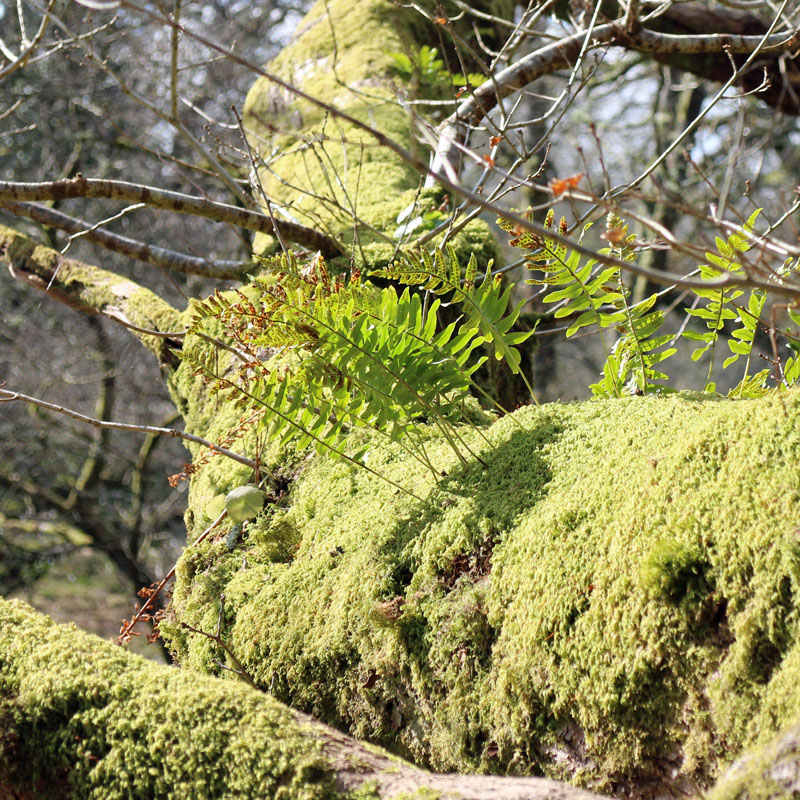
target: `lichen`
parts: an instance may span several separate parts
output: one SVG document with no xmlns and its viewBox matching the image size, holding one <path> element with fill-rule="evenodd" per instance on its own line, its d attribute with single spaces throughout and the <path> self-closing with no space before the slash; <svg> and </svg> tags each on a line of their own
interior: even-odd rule
<svg viewBox="0 0 800 800">
<path fill-rule="evenodd" d="M 483 458 L 462 466 L 433 431 L 425 433 L 431 458 L 446 474 L 438 484 L 399 448 L 382 443 L 369 450 L 368 464 L 426 499 L 421 504 L 366 472 L 317 456 L 294 484 L 287 507 L 259 517 L 232 551 L 217 542 L 183 554 L 173 603 L 178 619 L 210 630 L 216 623 L 220 593 L 227 595 L 225 631 L 233 650 L 259 684 L 287 702 L 438 770 L 539 772 L 611 791 L 669 773 L 705 786 L 742 748 L 770 736 L 799 713 L 800 648 L 796 647 L 800 556 L 796 511 L 800 505 L 800 395 L 795 392 L 751 402 L 710 401 L 688 395 L 525 408 L 479 432 L 466 426 L 462 436 Z M 204 638 L 177 633 L 167 628 L 182 665 L 217 672 Z"/>
</svg>

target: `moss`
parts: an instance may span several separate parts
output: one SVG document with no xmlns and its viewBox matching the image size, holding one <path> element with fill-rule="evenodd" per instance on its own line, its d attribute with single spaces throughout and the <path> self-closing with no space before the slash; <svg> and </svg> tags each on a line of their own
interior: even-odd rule
<svg viewBox="0 0 800 800">
<path fill-rule="evenodd" d="M 487 464 L 461 465 L 433 432 L 427 432 L 430 455 L 447 475 L 438 485 L 398 448 L 381 444 L 370 451 L 369 464 L 427 499 L 422 505 L 364 472 L 325 458 L 314 459 L 293 488 L 288 509 L 259 519 L 233 553 L 209 547 L 182 557 L 174 603 L 178 618 L 199 626 L 215 624 L 215 599 L 227 593 L 229 643 L 257 681 L 288 702 L 436 769 L 542 773 L 612 791 L 672 772 L 706 786 L 724 763 L 749 744 L 770 736 L 799 712 L 800 648 L 796 648 L 800 549 L 796 532 L 800 487 L 800 395 L 792 393 L 750 402 L 712 402 L 684 396 L 524 408 L 483 431 L 491 446 L 473 429 L 462 433 Z M 178 636 L 173 640 L 184 665 L 213 671 L 205 641 Z"/>
<path fill-rule="evenodd" d="M 276 701 L 243 685 L 206 678 L 155 665 L 74 628 L 55 625 L 18 601 L 0 601 L 0 629 L 14 633 L 0 638 L 0 786 L 24 796 L 114 800 L 118 798 L 285 798 L 335 798 L 332 769 L 323 753 L 319 738 Z"/>
<path fill-rule="evenodd" d="M 644 587 L 650 589 L 656 599 L 665 598 L 677 602 L 687 598 L 692 602 L 700 601 L 710 593 L 707 574 L 710 565 L 699 542 L 690 543 L 668 538 L 657 541 L 644 561 L 641 573 Z"/>
<path fill-rule="evenodd" d="M 425 164 L 429 153 L 415 142 L 416 126 L 393 79 L 391 51 L 415 52 L 436 33 L 418 12 L 383 0 L 360 2 L 356 12 L 349 0 L 331 0 L 316 4 L 299 27 L 294 39 L 269 66 L 267 71 L 295 85 L 311 97 L 322 98 L 331 107 L 380 132 L 380 141 L 361 127 L 303 98 L 295 97 L 262 76 L 248 93 L 243 113 L 250 142 L 270 164 L 258 172 L 267 196 L 307 225 L 323 230 L 346 243 L 350 257 L 363 267 L 381 268 L 395 255 L 398 242 L 394 237 L 397 216 L 419 196 L 420 174 L 384 143 L 391 140 Z M 474 250 L 482 266 L 501 253 L 486 223 L 476 219 L 451 240 L 465 259 Z M 277 245 L 271 237 L 258 236 L 255 243 L 256 252 L 267 252 Z M 432 192 L 422 192 L 420 210 L 432 210 Z"/>
<path fill-rule="evenodd" d="M 721 779 L 708 795 L 708 800 L 789 800 L 797 797 L 800 792 L 800 726 L 796 722 L 783 730 L 766 744 L 758 748 L 754 748 L 741 757 Z"/>
</svg>

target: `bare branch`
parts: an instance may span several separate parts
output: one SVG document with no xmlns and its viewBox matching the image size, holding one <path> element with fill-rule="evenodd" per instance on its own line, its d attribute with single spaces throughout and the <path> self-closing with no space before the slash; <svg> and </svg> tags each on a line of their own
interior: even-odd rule
<svg viewBox="0 0 800 800">
<path fill-rule="evenodd" d="M 470 129 L 480 122 L 499 102 L 538 78 L 569 66 L 580 54 L 586 40 L 586 32 L 580 32 L 534 51 L 495 75 L 493 81 L 484 83 L 445 120 L 437 128 L 441 141 L 433 166 L 435 172 L 458 163 L 458 145 L 463 144 Z M 751 54 L 763 50 L 786 52 L 796 46 L 796 37 L 780 33 L 769 35 L 699 34 L 695 35 L 659 33 L 641 28 L 633 33 L 625 33 L 616 22 L 595 27 L 592 38 L 592 46 L 612 44 L 639 52 L 647 52 L 664 56 L 730 52 Z"/>
<path fill-rule="evenodd" d="M 6 78 L 18 69 L 24 67 L 29 61 L 42 39 L 47 29 L 49 20 L 48 14 L 55 4 L 55 0 L 49 0 L 46 11 L 43 15 L 38 28 L 32 40 L 28 40 L 23 31 L 21 51 L 16 55 L 6 48 L 0 39 L 0 52 L 11 62 L 0 70 L 0 82 Z M 23 17 L 20 9 L 19 17 L 20 23 L 24 27 Z"/>
<path fill-rule="evenodd" d="M 301 225 L 283 220 L 273 220 L 267 215 L 230 205 L 144 185 L 127 182 L 101 179 L 88 179 L 80 175 L 72 179 L 40 183 L 21 183 L 0 181 L 0 202 L 17 202 L 83 198 L 98 198 L 118 200 L 131 203 L 143 203 L 151 208 L 188 214 L 271 235 L 277 228 L 285 239 L 312 250 L 318 250 L 326 257 L 341 255 L 343 251 L 342 246 L 331 237 Z"/>
<path fill-rule="evenodd" d="M 62 414 L 97 428 L 103 429 L 132 431 L 140 433 L 162 435 L 185 440 L 206 447 L 213 452 L 224 456 L 253 469 L 257 468 L 256 461 L 229 450 L 199 436 L 172 428 L 164 428 L 128 423 L 116 423 L 89 417 L 71 409 L 20 393 L 0 388 L 0 402 L 8 402 L 18 400 Z"/>
<path fill-rule="evenodd" d="M 1 207 L 19 216 L 25 217 L 44 225 L 62 230 L 72 234 L 79 234 L 88 241 L 98 244 L 108 250 L 160 267 L 184 274 L 192 274 L 210 278 L 231 279 L 239 279 L 252 267 L 252 263 L 223 260 L 212 260 L 177 252 L 169 249 L 144 243 L 125 236 L 100 229 L 94 229 L 90 223 L 44 206 L 28 203 L 19 203 L 7 201 L 0 201 Z"/>
</svg>

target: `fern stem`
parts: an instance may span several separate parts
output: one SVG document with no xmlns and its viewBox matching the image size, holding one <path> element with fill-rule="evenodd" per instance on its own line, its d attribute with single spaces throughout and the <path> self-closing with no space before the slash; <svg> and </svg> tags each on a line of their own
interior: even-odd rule
<svg viewBox="0 0 800 800">
<path fill-rule="evenodd" d="M 647 388 L 646 365 L 642 348 L 642 344 L 637 334 L 631 310 L 629 306 L 626 292 L 628 292 L 622 278 L 621 272 L 618 272 L 617 277 L 627 322 L 628 331 L 636 343 L 636 352 L 640 365 L 642 380 L 640 388 L 643 394 L 647 394 Z M 622 254 L 618 255 L 621 259 Z"/>
<path fill-rule="evenodd" d="M 329 451 L 358 467 L 370 473 L 406 494 L 422 503 L 426 502 L 421 497 L 405 487 L 350 456 L 320 438 L 262 399 L 257 397 L 248 391 L 234 384 L 228 378 L 218 378 L 219 381 L 238 391 L 256 404 L 261 406 L 310 438 Z"/>
<path fill-rule="evenodd" d="M 719 331 L 722 326 L 722 317 L 724 306 L 726 299 L 724 290 L 719 290 L 719 305 L 717 317 L 713 331 L 713 337 L 710 349 L 710 358 L 705 390 L 707 390 L 711 380 L 714 361 L 716 344 L 719 338 Z"/>
</svg>

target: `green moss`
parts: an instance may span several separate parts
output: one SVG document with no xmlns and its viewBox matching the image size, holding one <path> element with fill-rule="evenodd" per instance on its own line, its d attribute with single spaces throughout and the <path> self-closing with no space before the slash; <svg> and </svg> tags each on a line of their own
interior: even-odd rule
<svg viewBox="0 0 800 800">
<path fill-rule="evenodd" d="M 800 727 L 795 723 L 783 730 L 766 744 L 745 753 L 721 779 L 708 795 L 708 800 L 789 800 L 797 797 L 800 790 Z"/>
<path fill-rule="evenodd" d="M 699 542 L 688 543 L 674 539 L 662 539 L 656 543 L 645 559 L 642 568 L 643 585 L 651 591 L 656 599 L 663 598 L 678 602 L 686 598 L 693 602 L 700 601 L 710 593 L 711 589 L 708 583 L 707 573 L 710 566 Z"/>
<path fill-rule="evenodd" d="M 268 71 L 329 104 L 327 109 L 290 94 L 265 78 L 260 78 L 248 93 L 243 113 L 250 142 L 270 163 L 258 173 L 268 198 L 287 207 L 296 218 L 341 240 L 347 247 L 348 257 L 365 268 L 383 267 L 396 253 L 397 216 L 416 199 L 422 179 L 419 173 L 384 143 L 388 138 L 425 164 L 429 153 L 416 142 L 416 126 L 394 82 L 391 51 L 417 52 L 421 44 L 428 44 L 435 31 L 415 9 L 402 8 L 385 0 L 361 1 L 356 12 L 349 0 L 333 0 L 316 4 L 300 25 L 295 38 L 268 67 Z M 487 225 L 476 219 L 451 240 L 465 259 L 474 250 L 482 266 L 501 253 Z M 336 115 L 331 107 L 378 131 L 385 139 L 380 141 L 356 124 Z M 270 237 L 258 236 L 255 243 L 256 252 L 269 252 L 278 244 Z M 428 191 L 420 196 L 422 211 L 434 209 Z"/>
<path fill-rule="evenodd" d="M 796 648 L 800 551 L 796 530 L 800 491 L 800 395 L 793 393 L 751 402 L 714 402 L 686 396 L 546 406 L 521 410 L 486 429 L 489 447 L 474 429 L 463 433 L 487 464 L 460 466 L 434 432 L 427 432 L 430 456 L 447 474 L 438 489 L 399 448 L 382 444 L 369 452 L 369 465 L 427 499 L 422 505 L 377 479 L 342 463 L 316 457 L 293 488 L 288 509 L 259 518 L 233 552 L 209 546 L 182 558 L 175 597 L 177 617 L 196 625 L 212 625 L 220 592 L 227 596 L 229 642 L 256 680 L 288 702 L 436 769 L 543 773 L 610 790 L 633 785 L 679 765 L 678 776 L 706 786 L 724 763 L 749 744 L 770 736 L 800 711 L 800 648 Z M 183 664 L 213 671 L 205 641 L 185 636 L 173 639 Z"/>
<path fill-rule="evenodd" d="M 117 798 L 244 798 L 264 797 L 313 799 L 335 797 L 332 769 L 311 729 L 274 700 L 243 685 L 206 678 L 155 665 L 74 628 L 55 625 L 20 602 L 0 601 L 0 630 L 14 632 L 0 637 L 0 787 L 25 796 L 113 800 Z"/>
</svg>

